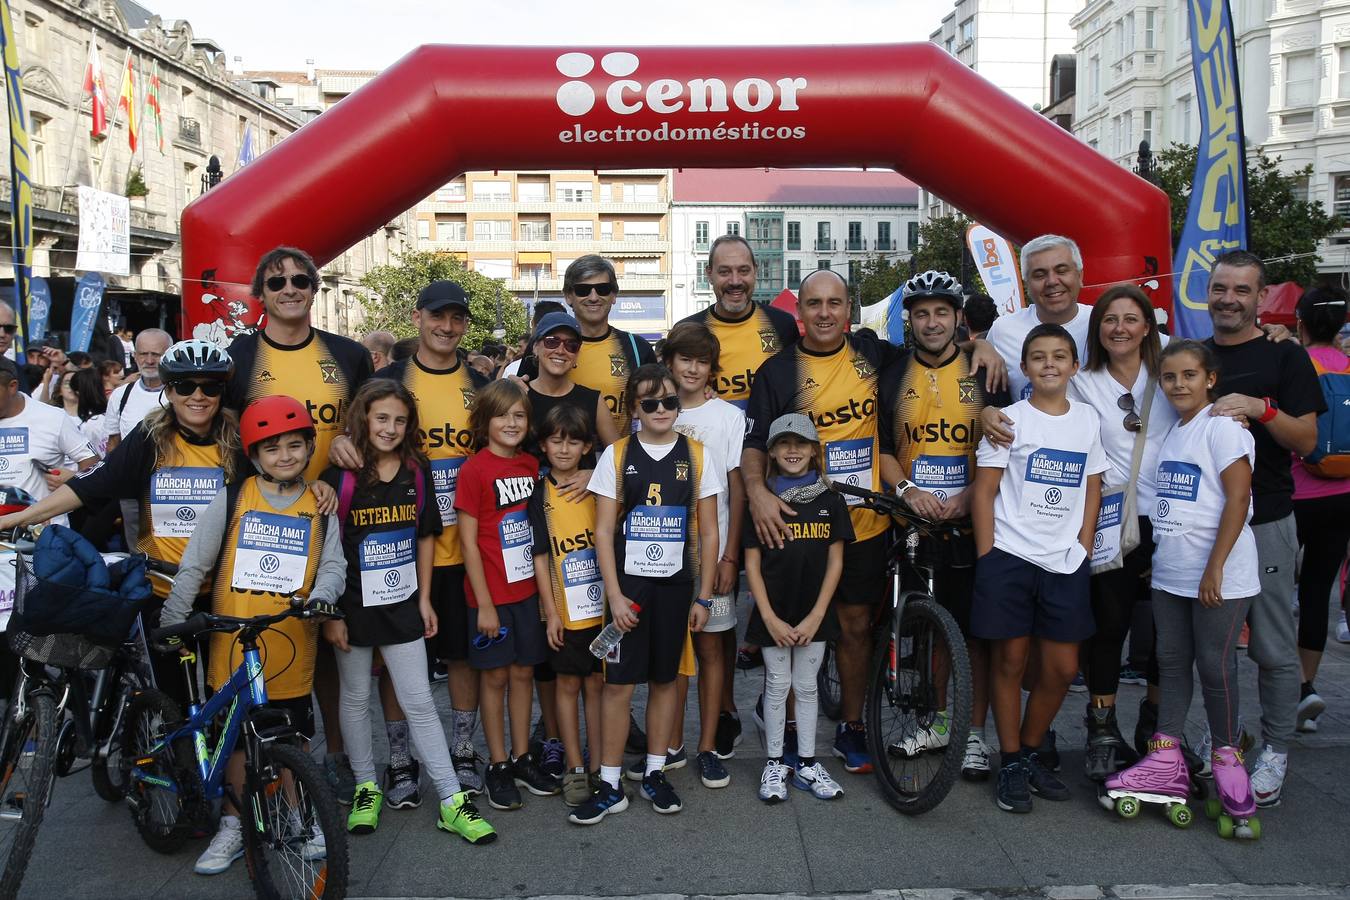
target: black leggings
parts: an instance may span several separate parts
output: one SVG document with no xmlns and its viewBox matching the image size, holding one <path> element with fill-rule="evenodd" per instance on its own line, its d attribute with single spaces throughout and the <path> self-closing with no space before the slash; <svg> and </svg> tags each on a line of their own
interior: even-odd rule
<svg viewBox="0 0 1350 900">
<path fill-rule="evenodd" d="M 1091 576 L 1091 603 L 1097 631 L 1081 645 L 1081 659 L 1090 695 L 1114 695 L 1118 691 L 1122 649 L 1129 632 L 1136 603 L 1150 597 L 1149 573 L 1154 549 L 1149 518 L 1143 515 L 1139 518 L 1140 544 L 1126 556 L 1122 568 Z"/>
<path fill-rule="evenodd" d="M 1299 607 L 1298 646 L 1302 649 L 1319 652 L 1325 649 L 1329 608 L 1329 597 L 1340 565 L 1347 553 L 1347 545 L 1350 541 L 1350 492 L 1323 497 L 1295 500 L 1294 505 L 1298 540 L 1304 551 L 1298 586 Z"/>
</svg>

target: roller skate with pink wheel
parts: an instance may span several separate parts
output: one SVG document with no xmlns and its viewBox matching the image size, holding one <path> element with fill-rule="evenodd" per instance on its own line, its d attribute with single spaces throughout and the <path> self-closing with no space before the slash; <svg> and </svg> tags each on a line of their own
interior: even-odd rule
<svg viewBox="0 0 1350 900">
<path fill-rule="evenodd" d="M 1107 809 L 1114 809 L 1122 818 L 1131 819 L 1138 815 L 1144 802 L 1164 805 L 1168 819 L 1178 828 L 1188 828 L 1194 818 L 1187 804 L 1191 786 L 1191 776 L 1178 739 L 1156 732 L 1148 741 L 1146 756 L 1129 768 L 1107 777 L 1099 793 L 1099 802 Z"/>
<path fill-rule="evenodd" d="M 1211 759 L 1213 775 L 1217 797 L 1209 799 L 1206 804 L 1207 817 L 1218 820 L 1218 830 L 1221 837 L 1254 840 L 1259 839 L 1261 833 L 1260 822 L 1255 816 L 1256 805 L 1249 778 L 1240 750 L 1232 745 L 1214 748 Z"/>
</svg>

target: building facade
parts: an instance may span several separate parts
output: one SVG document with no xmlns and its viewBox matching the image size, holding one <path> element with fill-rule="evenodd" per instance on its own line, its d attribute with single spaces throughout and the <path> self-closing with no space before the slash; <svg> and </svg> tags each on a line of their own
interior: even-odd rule
<svg viewBox="0 0 1350 900">
<path fill-rule="evenodd" d="M 615 263 L 621 289 L 610 319 L 625 330 L 651 335 L 663 335 L 672 321 L 671 292 L 671 172 L 665 169 L 627 170 L 511 172 L 470 172 L 446 184 L 414 210 L 417 248 L 455 254 L 471 269 L 503 283 L 503 287 L 528 305 L 535 299 L 560 299 L 564 270 L 579 256 L 597 252 Z"/>
<path fill-rule="evenodd" d="M 746 237 L 757 258 L 756 301 L 769 302 L 784 289 L 796 290 L 806 273 L 825 267 L 839 272 L 851 284 L 858 280 L 862 263 L 878 254 L 892 261 L 907 259 L 916 246 L 918 232 L 917 187 L 892 171 L 727 169 L 688 169 L 675 172 L 671 211 L 673 308 L 675 321 L 711 304 L 715 300 L 706 273 L 710 244 L 720 235 L 730 233 Z"/>
<path fill-rule="evenodd" d="M 1042 0 L 1033 4 L 1012 0 L 957 0 L 953 9 L 930 35 L 930 40 L 1022 103 L 1038 110 L 1050 105 L 1052 99 L 1048 74 L 1055 55 L 1073 53 L 1075 36 L 1069 22 L 1081 5 L 1082 0 Z M 922 189 L 918 204 L 923 221 L 957 212 L 935 194 Z"/>
</svg>

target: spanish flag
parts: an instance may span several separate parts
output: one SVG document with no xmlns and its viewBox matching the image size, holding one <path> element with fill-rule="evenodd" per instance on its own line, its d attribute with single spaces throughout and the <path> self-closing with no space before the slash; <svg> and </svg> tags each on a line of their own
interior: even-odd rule
<svg viewBox="0 0 1350 900">
<path fill-rule="evenodd" d="M 123 69 L 122 79 L 118 101 L 118 112 L 125 112 L 128 132 L 128 141 L 130 149 L 134 153 L 137 148 L 137 139 L 138 135 L 133 62 L 132 51 L 128 48 Z"/>
</svg>

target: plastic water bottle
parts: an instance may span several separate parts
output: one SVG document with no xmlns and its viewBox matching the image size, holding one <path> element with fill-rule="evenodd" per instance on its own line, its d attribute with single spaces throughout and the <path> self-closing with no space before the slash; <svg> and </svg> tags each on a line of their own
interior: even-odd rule
<svg viewBox="0 0 1350 900">
<path fill-rule="evenodd" d="M 605 659 L 610 653 L 621 641 L 624 636 L 624 632 L 620 631 L 616 623 L 612 622 L 606 625 L 589 646 L 590 653 L 598 659 Z M 640 613 L 642 607 L 636 603 L 632 603 L 631 608 L 635 614 Z"/>
</svg>

